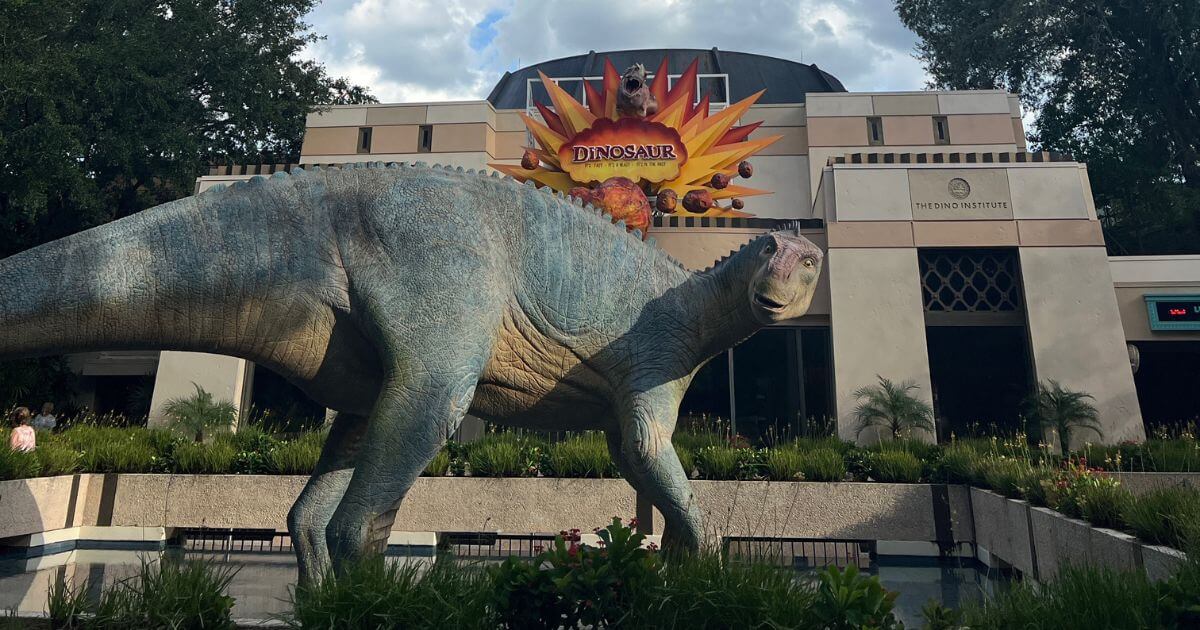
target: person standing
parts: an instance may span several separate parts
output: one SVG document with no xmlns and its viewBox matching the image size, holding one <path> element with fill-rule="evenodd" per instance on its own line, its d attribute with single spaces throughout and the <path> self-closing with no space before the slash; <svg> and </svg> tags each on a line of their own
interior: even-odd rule
<svg viewBox="0 0 1200 630">
<path fill-rule="evenodd" d="M 49 431 L 54 429 L 57 423 L 55 415 L 53 415 L 54 405 L 52 402 L 45 402 L 41 408 L 41 412 L 38 416 L 34 417 L 31 423 L 32 427 L 37 430 L 45 430 Z"/>
<path fill-rule="evenodd" d="M 35 450 L 36 446 L 36 431 L 30 426 L 31 414 L 29 409 L 25 407 L 18 407 L 12 413 L 11 417 L 16 425 L 11 431 L 9 445 L 12 450 L 28 452 Z"/>
</svg>

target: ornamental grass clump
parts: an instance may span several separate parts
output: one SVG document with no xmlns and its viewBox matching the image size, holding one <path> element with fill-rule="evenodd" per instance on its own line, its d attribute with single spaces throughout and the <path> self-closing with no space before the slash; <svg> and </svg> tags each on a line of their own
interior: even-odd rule
<svg viewBox="0 0 1200 630">
<path fill-rule="evenodd" d="M 299 475 L 312 473 L 318 461 L 327 436 L 326 432 L 313 432 L 304 434 L 297 439 L 281 443 L 270 452 L 270 469 L 275 474 Z"/>
<path fill-rule="evenodd" d="M 451 457 L 448 451 L 444 448 L 439 450 L 432 460 L 427 465 L 422 473 L 423 476 L 438 477 L 442 477 L 446 476 L 451 464 Z"/>
<path fill-rule="evenodd" d="M 27 452 L 8 449 L 8 444 L 0 444 L 0 481 L 5 480 L 24 479 L 37 477 L 41 472 L 41 464 L 36 452 Z"/>
<path fill-rule="evenodd" d="M 784 447 L 768 449 L 762 454 L 763 468 L 767 479 L 774 481 L 795 481 L 807 478 L 803 474 L 804 461 L 806 454 L 794 448 Z"/>
<path fill-rule="evenodd" d="M 78 589 L 66 583 L 61 577 L 52 585 L 48 600 L 48 613 L 52 627 L 85 630 L 126 630 L 132 628 L 160 629 L 195 628 L 223 630 L 236 628 L 232 615 L 234 599 L 225 593 L 236 572 L 232 567 L 200 561 L 174 561 L 164 560 L 156 563 L 144 562 L 136 575 L 101 587 L 99 599 L 89 596 L 89 591 L 97 590 L 86 583 Z"/>
<path fill-rule="evenodd" d="M 166 464 L 166 460 L 155 446 L 156 434 L 146 429 L 85 426 L 76 426 L 63 433 L 62 438 L 80 452 L 80 470 L 95 473 L 138 473 L 159 472 Z"/>
<path fill-rule="evenodd" d="M 1130 499 L 1124 506 L 1123 521 L 1138 537 L 1152 544 L 1163 545 L 1185 550 L 1200 543 L 1200 491 L 1187 486 L 1164 486 Z"/>
<path fill-rule="evenodd" d="M 537 471 L 536 464 L 530 461 L 524 450 L 516 441 L 506 440 L 489 440 L 485 438 L 470 448 L 468 459 L 471 475 L 482 477 L 516 477 L 535 476 Z"/>
<path fill-rule="evenodd" d="M 945 447 L 940 454 L 933 466 L 935 478 L 939 481 L 952 484 L 966 484 L 977 483 L 979 463 L 983 458 L 972 446 L 956 441 Z"/>
<path fill-rule="evenodd" d="M 695 454 L 695 466 L 699 479 L 712 480 L 754 479 L 759 473 L 758 453 L 751 449 L 722 446 L 709 446 L 698 450 Z"/>
<path fill-rule="evenodd" d="M 1015 582 L 1010 589 L 984 600 L 983 605 L 964 608 L 962 627 L 985 630 L 1006 630 L 1014 628 L 1069 630 L 1091 630 L 1099 628 L 1184 628 L 1166 617 L 1160 592 L 1141 571 L 1124 573 L 1092 568 L 1064 567 L 1054 580 L 1036 584 L 1026 581 Z"/>
<path fill-rule="evenodd" d="M 605 436 L 601 433 L 591 432 L 550 445 L 542 462 L 542 473 L 547 476 L 570 478 L 613 478 L 618 476 L 616 464 L 612 461 Z"/>
<path fill-rule="evenodd" d="M 307 630 L 340 630 L 344 628 L 433 628 L 490 629 L 496 627 L 488 610 L 489 586 L 486 570 L 479 566 L 463 565 L 446 557 L 429 566 L 415 561 L 393 561 L 372 554 L 351 565 L 337 575 L 330 574 L 318 583 L 297 586 L 291 596 L 291 612 L 282 618 L 289 627 Z"/>
<path fill-rule="evenodd" d="M 182 474 L 226 474 L 231 472 L 237 452 L 231 444 L 221 441 L 215 441 L 209 444 L 193 442 L 185 442 L 176 446 L 173 452 L 174 472 Z"/>
<path fill-rule="evenodd" d="M 921 479 L 924 465 L 914 454 L 904 451 L 884 451 L 870 454 L 867 462 L 870 477 L 876 481 L 888 483 L 918 483 Z"/>
<path fill-rule="evenodd" d="M 79 471 L 80 461 L 80 454 L 68 444 L 57 440 L 49 439 L 44 441 L 40 441 L 34 453 L 39 463 L 41 476 L 53 476 L 74 474 Z"/>
<path fill-rule="evenodd" d="M 847 466 L 843 454 L 836 450 L 829 448 L 817 448 L 801 453 L 800 467 L 802 478 L 807 481 L 820 482 L 833 482 L 845 480 L 847 473 Z"/>
<path fill-rule="evenodd" d="M 1099 483 L 1084 487 L 1079 496 L 1080 513 L 1083 519 L 1096 526 L 1115 529 L 1122 528 L 1125 524 L 1124 515 L 1132 498 L 1131 493 L 1120 485 L 1116 480 L 1106 477 L 1101 479 Z"/>
</svg>

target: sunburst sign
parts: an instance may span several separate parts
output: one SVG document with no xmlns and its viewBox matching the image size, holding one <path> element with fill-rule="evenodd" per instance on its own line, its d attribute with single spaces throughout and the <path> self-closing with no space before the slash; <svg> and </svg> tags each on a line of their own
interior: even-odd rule
<svg viewBox="0 0 1200 630">
<path fill-rule="evenodd" d="M 769 193 L 731 183 L 735 177 L 749 177 L 753 171 L 746 159 L 782 137 L 748 138 L 762 123 L 734 126 L 764 92 L 760 91 L 720 111 L 710 112 L 710 96 L 696 98 L 698 59 L 694 61 L 668 90 L 668 60 L 664 58 L 651 82 L 639 64 L 620 74 L 606 58 L 600 88 L 583 81 L 588 106 L 581 104 L 543 73 L 538 72 L 554 106 L 534 102 L 544 122 L 522 113 L 522 117 L 538 147 L 527 149 L 520 165 L 495 163 L 489 166 L 522 181 L 533 180 L 537 185 L 580 196 L 604 207 L 607 199 L 620 199 L 623 206 L 633 192 L 645 207 L 644 221 L 628 208 L 605 208 L 615 216 L 624 215 L 631 229 L 648 227 L 650 204 L 663 213 L 687 217 L 744 217 L 742 197 Z"/>
</svg>

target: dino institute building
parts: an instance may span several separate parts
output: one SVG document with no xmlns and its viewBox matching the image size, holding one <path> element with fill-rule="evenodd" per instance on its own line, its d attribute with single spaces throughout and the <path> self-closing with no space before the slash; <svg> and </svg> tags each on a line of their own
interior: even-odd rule
<svg viewBox="0 0 1200 630">
<path fill-rule="evenodd" d="M 765 121 L 755 134 L 784 136 L 753 159 L 753 186 L 775 194 L 746 200 L 753 219 L 657 217 L 651 231 L 659 245 L 690 267 L 700 270 L 764 231 L 792 225 L 827 251 L 825 276 L 807 316 L 764 331 L 701 369 L 680 414 L 728 418 L 741 434 L 760 439 L 773 433 L 834 431 L 854 438 L 854 391 L 882 377 L 913 381 L 937 411 L 939 439 L 995 428 L 1008 432 L 1019 428 L 1021 403 L 1036 383 L 1052 379 L 1095 396 L 1107 442 L 1141 438 L 1149 425 L 1195 419 L 1200 410 L 1200 256 L 1108 257 L 1084 164 L 1051 154 L 1028 153 L 1018 97 L 999 91 L 849 93 L 837 79 L 813 65 L 713 48 L 709 50 L 642 50 L 590 53 L 541 63 L 503 75 L 485 101 L 344 105 L 308 116 L 301 164 L 415 160 L 482 169 L 491 161 L 518 161 L 530 140 L 518 113 L 536 113 L 533 101 L 550 102 L 536 71 L 542 71 L 583 103 L 583 82 L 599 79 L 606 56 L 619 70 L 637 62 L 654 69 L 669 54 L 672 79 L 698 57 L 698 93 L 708 93 L 717 109 L 765 88 L 766 92 L 741 122 Z M 279 378 L 240 359 L 174 352 L 82 354 L 74 359 L 78 370 L 98 386 L 91 403 L 100 407 L 105 377 L 156 373 L 151 422 L 159 420 L 164 400 L 190 392 L 192 381 L 242 405 L 265 405 L 287 387 Z M 292 167 L 287 165 L 218 167 L 198 181 L 197 189 Z"/>
</svg>

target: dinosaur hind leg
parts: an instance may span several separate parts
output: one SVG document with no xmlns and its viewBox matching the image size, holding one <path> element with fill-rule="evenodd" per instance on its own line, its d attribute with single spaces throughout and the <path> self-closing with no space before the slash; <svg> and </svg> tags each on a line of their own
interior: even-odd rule
<svg viewBox="0 0 1200 630">
<path fill-rule="evenodd" d="M 361 447 L 361 440 L 366 428 L 365 416 L 338 412 L 334 419 L 319 460 L 309 480 L 289 512 L 288 527 L 297 556 L 301 584 L 315 584 L 329 567 L 330 557 L 326 542 L 325 530 L 351 479 L 355 459 Z"/>
<path fill-rule="evenodd" d="M 352 478 L 326 530 L 327 542 L 335 569 L 367 553 L 381 551 L 385 545 L 399 504 L 416 479 L 459 425 L 469 407 L 484 360 L 484 354 L 478 351 L 450 358 L 446 348 L 436 352 L 415 355 L 436 357 L 435 365 L 424 363 L 399 372 L 405 374 L 385 384 L 370 418 L 363 448 L 356 462 Z"/>
</svg>

